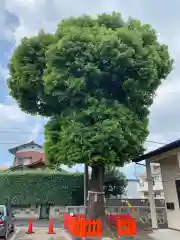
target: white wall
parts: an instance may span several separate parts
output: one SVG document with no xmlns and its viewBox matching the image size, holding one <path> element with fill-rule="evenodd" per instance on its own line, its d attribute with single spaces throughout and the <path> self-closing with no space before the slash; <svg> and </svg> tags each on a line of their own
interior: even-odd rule
<svg viewBox="0 0 180 240">
<path fill-rule="evenodd" d="M 155 183 L 153 187 L 153 190 L 156 191 L 163 191 L 163 189 L 162 178 L 161 180 L 155 181 Z M 138 186 L 138 191 L 143 192 L 147 192 L 148 190 L 148 182 L 146 181 L 142 182 L 144 183 L 139 183 Z"/>
<path fill-rule="evenodd" d="M 23 152 L 34 151 L 42 153 L 45 152 L 42 150 L 44 149 L 37 146 L 31 145 L 30 145 L 26 147 L 24 147 L 22 148 L 17 151 L 17 153 Z"/>
<path fill-rule="evenodd" d="M 154 180 L 153 190 L 156 195 L 155 196 L 156 199 L 162 199 L 164 198 L 164 194 L 162 180 L 160 166 L 159 163 L 157 166 L 154 164 L 153 163 L 151 167 L 152 175 L 152 176 Z M 138 186 L 138 191 L 142 192 L 145 197 L 147 197 L 148 191 L 148 183 L 145 176 L 143 176 L 139 178 L 140 180 Z M 155 170 L 153 166 L 156 166 Z M 157 168 L 158 167 L 159 165 L 159 168 Z"/>
<path fill-rule="evenodd" d="M 138 199 L 143 198 L 143 193 L 139 191 L 138 190 L 138 181 L 136 180 L 128 180 L 127 188 L 126 189 L 126 193 L 121 197 L 124 198 L 133 198 Z"/>
<path fill-rule="evenodd" d="M 168 227 L 171 228 L 175 229 L 180 230 L 180 208 L 178 200 L 175 182 L 175 177 L 177 181 L 180 177 L 178 178 L 178 174 L 180 176 L 180 170 L 178 166 L 178 164 L 177 157 L 175 156 L 172 157 L 166 158 L 161 160 L 161 172 L 164 190 L 165 202 L 169 202 L 174 203 L 175 207 L 175 210 L 167 210 L 167 213 Z"/>
</svg>

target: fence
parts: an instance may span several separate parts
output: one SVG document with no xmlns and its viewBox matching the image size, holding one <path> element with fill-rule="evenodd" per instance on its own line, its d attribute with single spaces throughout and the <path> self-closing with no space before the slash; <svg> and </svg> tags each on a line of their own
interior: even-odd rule
<svg viewBox="0 0 180 240">
<path fill-rule="evenodd" d="M 130 207 L 126 205 L 127 206 L 106 206 L 105 209 L 107 216 L 108 214 L 110 215 L 111 214 L 111 221 L 115 221 L 117 220 L 112 220 L 113 219 L 112 215 L 132 213 L 130 214 L 136 218 L 137 223 L 141 224 L 143 222 L 146 226 L 151 226 L 151 224 L 150 207 L 146 206 L 136 206 Z M 62 217 L 65 212 L 73 213 L 78 214 L 84 214 L 85 212 L 85 207 L 83 206 L 66 206 L 68 207 L 62 206 L 50 206 L 50 209 L 49 218 L 54 219 L 58 219 Z M 13 213 L 14 213 L 16 219 L 29 219 L 27 218 L 38 219 L 40 216 L 40 207 L 34 207 L 36 206 L 29 208 L 26 207 L 22 208 L 17 208 L 13 209 Z M 165 207 L 156 207 L 157 217 L 158 223 L 160 228 L 164 228 L 167 227 L 167 220 L 166 211 Z"/>
<path fill-rule="evenodd" d="M 110 199 L 106 199 L 106 205 L 109 206 L 115 206 L 113 207 L 120 206 L 125 206 L 127 205 L 127 201 L 130 201 L 133 206 L 141 206 L 139 207 L 144 206 L 149 207 L 149 200 L 147 199 L 132 199 L 134 198 L 130 199 L 118 199 L 114 198 L 116 199 L 108 198 Z M 165 207 L 165 200 L 163 199 L 155 199 L 154 198 L 156 207 Z"/>
<path fill-rule="evenodd" d="M 115 225 L 116 225 L 117 217 L 115 216 L 122 214 L 127 214 L 131 213 L 131 214 L 136 220 L 137 224 L 142 224 L 145 226 L 151 226 L 151 221 L 150 208 L 146 206 L 131 206 L 133 207 L 125 206 L 118 207 L 112 206 L 106 206 L 105 209 L 105 211 L 109 219 L 109 221 Z M 166 211 L 165 207 L 156 207 L 156 209 L 158 225 L 159 228 L 167 228 L 167 218 Z M 67 206 L 67 208 L 66 212 L 76 214 L 84 214 L 85 212 L 85 207 L 83 206 Z"/>
<path fill-rule="evenodd" d="M 80 237 L 84 238 L 89 237 L 102 237 L 102 224 L 100 220 L 88 220 L 84 218 L 86 217 L 82 215 L 76 216 L 70 216 L 70 215 L 65 213 L 64 216 L 64 227 L 70 232 L 73 237 Z"/>
<path fill-rule="evenodd" d="M 64 226 L 69 232 L 73 237 L 88 238 L 101 238 L 102 236 L 102 223 L 99 219 L 95 220 L 89 220 L 85 218 L 85 215 L 79 214 L 81 215 L 72 216 L 66 213 L 64 215 Z M 116 228 L 118 237 L 123 236 L 135 236 L 136 234 L 136 221 L 130 214 L 122 215 L 122 214 L 117 217 L 117 223 Z"/>
</svg>

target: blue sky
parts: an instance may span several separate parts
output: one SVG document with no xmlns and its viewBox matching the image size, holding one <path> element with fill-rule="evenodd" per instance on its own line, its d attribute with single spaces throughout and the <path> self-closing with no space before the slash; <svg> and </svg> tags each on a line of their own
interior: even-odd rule
<svg viewBox="0 0 180 240">
<path fill-rule="evenodd" d="M 43 127 L 46 120 L 40 117 L 33 117 L 25 114 L 21 111 L 13 100 L 9 97 L 6 85 L 6 79 L 8 75 L 7 64 L 14 48 L 24 36 L 31 36 L 35 34 L 42 28 L 46 31 L 53 32 L 58 22 L 63 18 L 69 16 L 75 16 L 83 14 L 89 14 L 94 15 L 104 12 L 120 11 L 125 18 L 132 17 L 140 19 L 144 23 L 150 23 L 157 31 L 160 40 L 169 46 L 170 52 L 175 60 L 173 72 L 157 91 L 153 106 L 151 108 L 149 128 L 150 133 L 146 143 L 147 150 L 158 148 L 160 144 L 149 142 L 147 141 L 152 141 L 166 143 L 178 139 L 180 134 L 180 103 L 180 93 L 179 69 L 180 59 L 180 32 L 179 28 L 180 18 L 179 12 L 180 6 L 180 2 L 176 0 L 157 1 L 153 0 L 99 0 L 76 0 L 72 1 L 68 0 L 64 1 L 60 0 L 37 0 L 39 1 L 31 0 L 0 0 L 0 93 L 0 165 L 5 165 L 10 166 L 14 158 L 8 153 L 8 149 L 17 145 L 23 143 L 33 140 L 39 143 L 43 143 Z M 122 169 L 129 178 L 135 178 L 136 173 L 143 170 L 139 167 L 135 168 L 134 164 L 128 164 Z M 82 169 L 81 166 L 76 169 Z"/>
</svg>

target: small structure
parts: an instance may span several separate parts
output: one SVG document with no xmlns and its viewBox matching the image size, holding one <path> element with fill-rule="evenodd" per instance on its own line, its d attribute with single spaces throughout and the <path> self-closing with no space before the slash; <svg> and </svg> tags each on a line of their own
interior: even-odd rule
<svg viewBox="0 0 180 240">
<path fill-rule="evenodd" d="M 14 159 L 13 166 L 11 169 L 12 170 L 18 169 L 37 168 L 45 168 L 46 166 L 45 160 L 44 153 L 42 146 L 32 141 L 32 142 L 27 143 L 16 147 L 11 149 L 9 149 L 9 152 L 14 155 Z"/>
<path fill-rule="evenodd" d="M 139 192 L 138 185 L 139 187 L 139 181 L 136 179 L 128 179 L 127 182 L 127 186 L 123 195 L 119 197 L 122 197 L 120 198 L 133 199 L 143 199 L 143 194 L 140 190 Z"/>
<path fill-rule="evenodd" d="M 164 193 L 161 174 L 160 164 L 153 164 L 155 163 L 151 164 L 151 173 L 153 180 L 153 186 L 154 198 L 157 199 L 164 199 Z M 138 190 L 143 196 L 143 198 L 147 199 L 149 195 L 148 188 L 148 183 L 146 173 L 143 174 L 138 177 L 139 179 Z"/>
<path fill-rule="evenodd" d="M 160 164 L 162 180 L 164 191 L 164 196 L 166 204 L 168 227 L 172 229 L 180 230 L 180 139 L 157 149 L 141 156 L 140 156 L 132 161 L 136 163 L 145 159 L 146 163 L 146 168 L 148 185 L 149 197 L 151 212 L 152 226 L 155 230 L 157 227 L 157 221 L 156 210 L 154 201 L 153 186 L 153 181 L 151 171 L 151 163 L 158 163 Z"/>
</svg>

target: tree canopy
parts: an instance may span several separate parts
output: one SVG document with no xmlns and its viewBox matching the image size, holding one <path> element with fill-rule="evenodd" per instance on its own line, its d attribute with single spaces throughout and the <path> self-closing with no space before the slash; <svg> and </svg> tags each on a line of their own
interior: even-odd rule
<svg viewBox="0 0 180 240">
<path fill-rule="evenodd" d="M 21 43 L 15 50 L 9 65 L 10 75 L 8 82 L 10 93 L 17 101 L 22 110 L 31 114 L 35 114 L 50 117 L 45 129 L 45 148 L 47 156 L 50 162 L 67 164 L 88 163 L 92 166 L 99 164 L 111 164 L 121 166 L 128 161 L 143 151 L 142 145 L 148 134 L 148 120 L 149 108 L 152 103 L 155 92 L 161 81 L 167 77 L 172 68 L 172 60 L 168 52 L 168 47 L 158 41 L 156 32 L 149 24 L 143 24 L 139 21 L 131 18 L 124 22 L 119 13 L 99 15 L 95 18 L 84 16 L 66 19 L 59 23 L 55 34 L 48 34 L 41 31 L 37 36 L 22 39 Z"/>
</svg>

